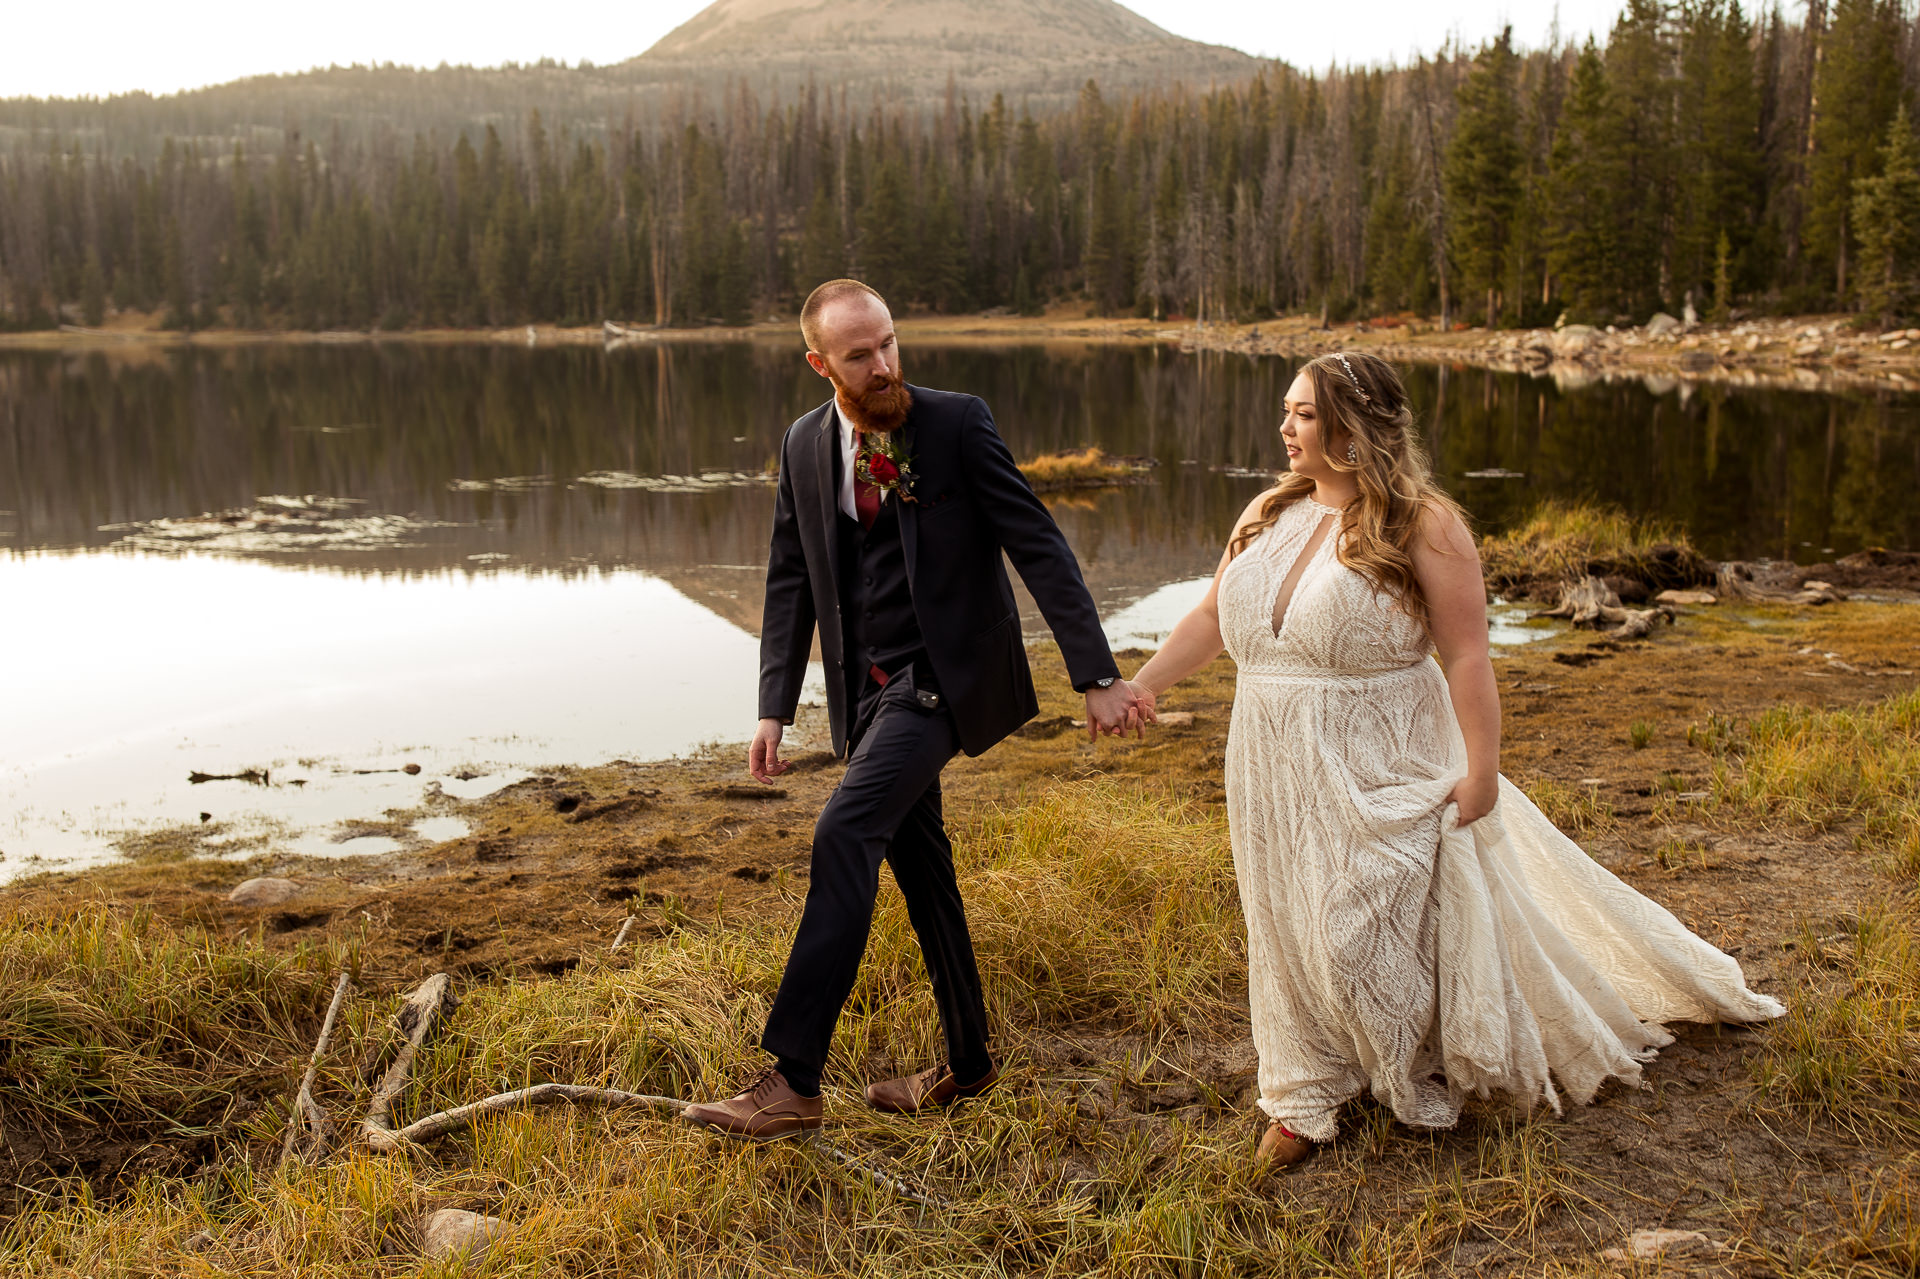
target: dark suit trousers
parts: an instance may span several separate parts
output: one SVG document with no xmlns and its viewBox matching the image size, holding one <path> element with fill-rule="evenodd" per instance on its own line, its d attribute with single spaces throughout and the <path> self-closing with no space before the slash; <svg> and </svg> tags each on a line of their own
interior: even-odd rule
<svg viewBox="0 0 1920 1279">
<path fill-rule="evenodd" d="M 943 818 L 939 773 L 959 749 L 958 733 L 944 705 L 931 711 L 919 705 L 910 668 L 881 689 L 869 684 L 855 725 L 862 730 L 845 775 L 816 822 L 809 890 L 796 938 L 761 1041 L 769 1053 L 823 1070 L 839 1014 L 853 988 L 868 938 L 883 858 L 891 867 L 922 949 L 954 1072 L 964 1080 L 984 1074 L 990 1063 L 983 996 Z"/>
</svg>

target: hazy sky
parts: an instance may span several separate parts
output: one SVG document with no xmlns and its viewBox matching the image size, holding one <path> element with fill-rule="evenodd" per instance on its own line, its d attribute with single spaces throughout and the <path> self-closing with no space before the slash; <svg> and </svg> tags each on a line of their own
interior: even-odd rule
<svg viewBox="0 0 1920 1279">
<path fill-rule="evenodd" d="M 707 0 L 649 0 L 611 5 L 510 3 L 505 0 L 339 0 L 300 11 L 297 21 L 277 6 L 226 0 L 89 0 L 83 5 L 0 0 L 0 96 L 109 94 L 137 89 L 168 93 L 259 73 L 296 71 L 331 63 L 387 61 L 426 66 L 443 62 L 488 65 L 541 58 L 612 63 L 634 56 L 706 5 Z M 1605 33 L 1622 0 L 1348 0 L 1344 3 L 1283 5 L 1271 0 L 1139 0 L 1129 6 L 1176 34 L 1315 67 L 1340 62 L 1379 62 L 1436 47 L 1452 32 L 1475 44 L 1510 21 L 1521 44 L 1542 45 L 1558 12 L 1563 34 Z"/>
</svg>

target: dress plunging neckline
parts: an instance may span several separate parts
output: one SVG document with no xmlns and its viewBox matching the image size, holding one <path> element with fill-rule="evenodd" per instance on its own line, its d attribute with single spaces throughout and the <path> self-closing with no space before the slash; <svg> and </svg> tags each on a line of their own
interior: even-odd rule
<svg viewBox="0 0 1920 1279">
<path fill-rule="evenodd" d="M 1305 502 L 1315 514 L 1315 525 L 1277 587 L 1270 614 L 1273 635 L 1276 641 L 1283 637 L 1287 621 L 1294 611 L 1294 605 L 1305 577 L 1332 534 L 1331 518 L 1340 513 L 1308 497 Z"/>
</svg>

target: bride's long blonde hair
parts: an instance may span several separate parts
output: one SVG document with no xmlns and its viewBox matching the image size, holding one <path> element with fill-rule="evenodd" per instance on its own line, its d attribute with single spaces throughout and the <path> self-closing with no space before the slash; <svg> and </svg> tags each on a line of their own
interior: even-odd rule
<svg viewBox="0 0 1920 1279">
<path fill-rule="evenodd" d="M 1410 549 L 1424 512 L 1435 507 L 1465 519 L 1457 504 L 1433 482 L 1426 453 L 1415 433 L 1413 416 L 1402 379 L 1391 364 L 1363 352 L 1320 355 L 1302 367 L 1313 388 L 1323 453 L 1330 468 L 1355 475 L 1360 497 L 1343 510 L 1336 548 L 1339 561 L 1397 600 L 1405 613 L 1426 628 L 1430 611 L 1415 572 Z M 1229 557 L 1237 556 L 1289 506 L 1313 493 L 1315 482 L 1308 477 L 1289 471 L 1263 503 L 1257 516 L 1238 531 L 1229 545 Z M 1354 461 L 1346 460 L 1351 442 Z"/>
</svg>

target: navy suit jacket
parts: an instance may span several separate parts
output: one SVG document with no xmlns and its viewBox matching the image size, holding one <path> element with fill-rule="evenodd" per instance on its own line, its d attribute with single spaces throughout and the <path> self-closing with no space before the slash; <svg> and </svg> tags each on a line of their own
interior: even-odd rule
<svg viewBox="0 0 1920 1279">
<path fill-rule="evenodd" d="M 896 434 L 913 478 L 911 500 L 900 502 L 899 521 L 914 609 L 933 670 L 966 754 L 979 755 L 1032 718 L 1038 710 L 1017 609 L 1002 554 L 1012 561 L 1053 631 L 1076 690 L 1118 672 L 1076 560 L 1050 514 L 1015 464 L 983 400 L 971 395 L 912 387 L 913 407 Z M 831 400 L 793 423 L 783 439 L 770 551 L 761 650 L 759 717 L 792 722 L 818 624 L 835 753 L 844 753 L 851 721 L 839 576 L 838 423 Z"/>
</svg>

